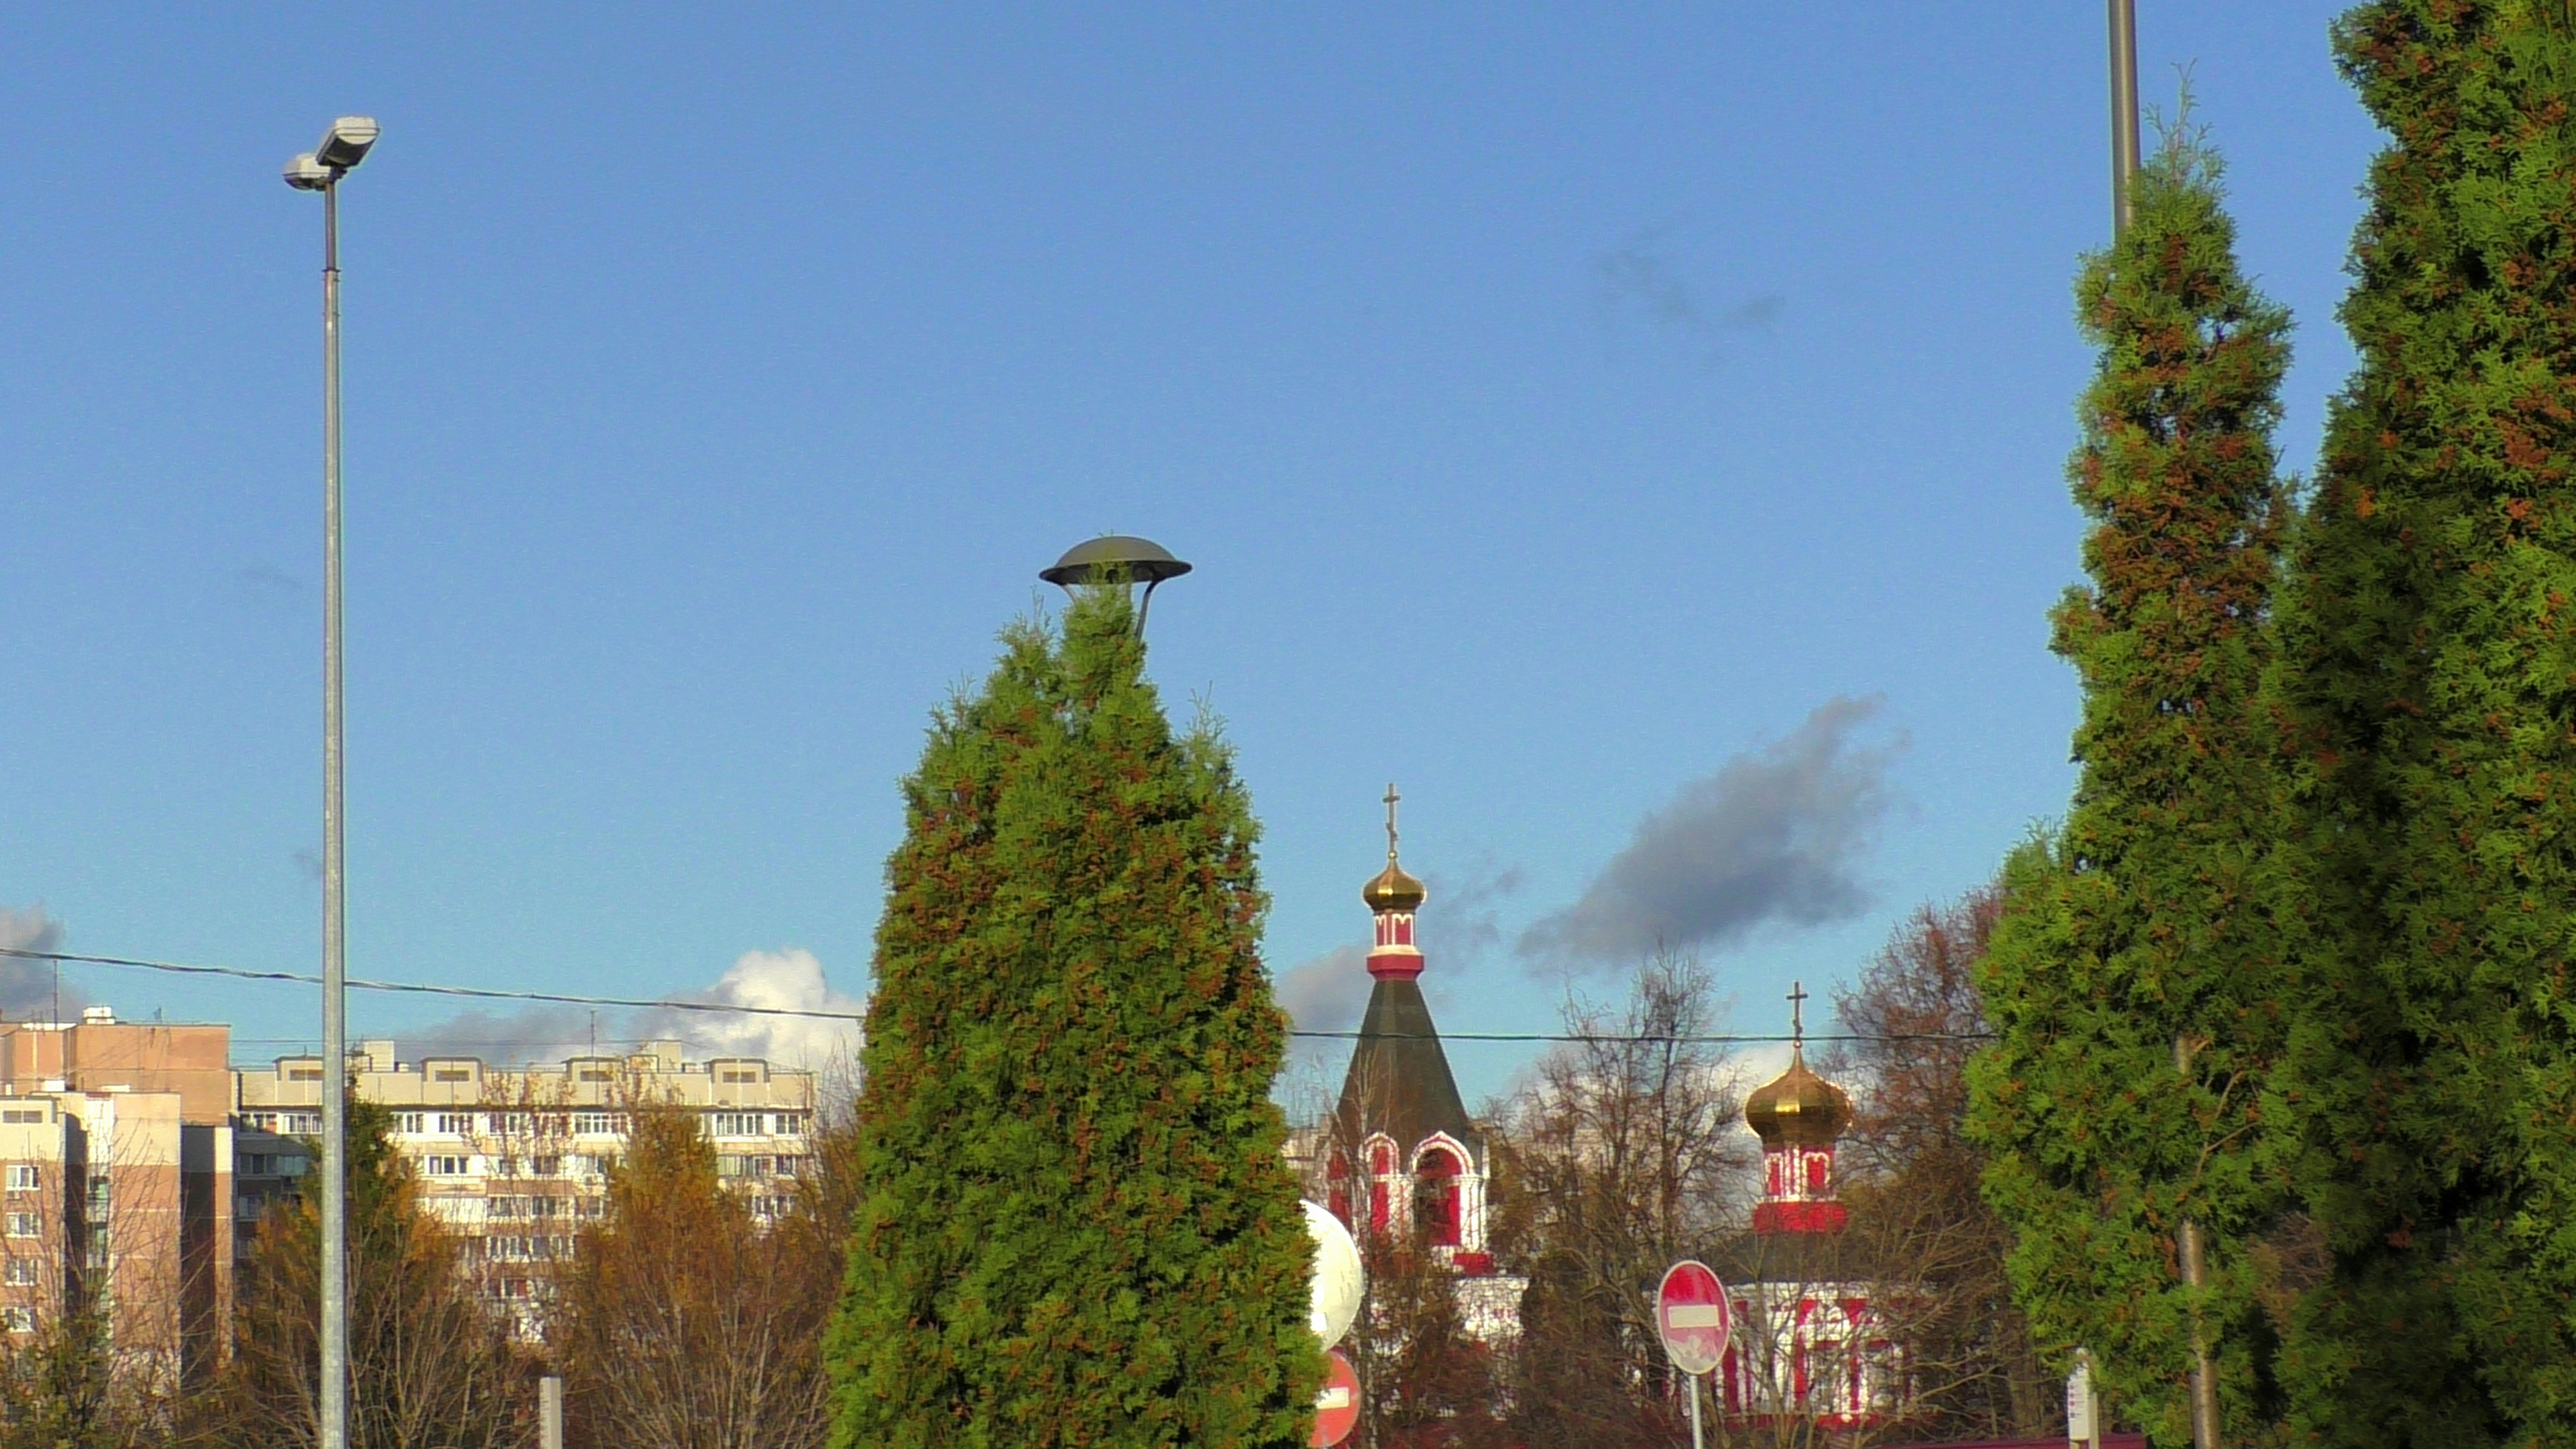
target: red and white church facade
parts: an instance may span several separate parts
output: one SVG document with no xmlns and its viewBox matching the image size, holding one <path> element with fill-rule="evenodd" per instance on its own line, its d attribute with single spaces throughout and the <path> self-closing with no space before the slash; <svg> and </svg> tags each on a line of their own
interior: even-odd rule
<svg viewBox="0 0 2576 1449">
<path fill-rule="evenodd" d="M 1868 1270 L 1845 1236 L 1849 1212 L 1836 1196 L 1835 1159 L 1839 1138 L 1853 1118 L 1846 1093 L 1808 1068 L 1803 1055 L 1802 989 L 1793 990 L 1792 1062 L 1784 1073 L 1747 1096 L 1744 1117 L 1762 1145 L 1762 1192 L 1751 1214 L 1750 1232 L 1738 1239 L 1719 1268 L 1733 1308 L 1734 1331 L 1714 1384 L 1722 1414 L 1741 1423 L 1806 1421 L 1823 1430 L 1855 1430 L 1901 1418 L 1907 1405 L 1906 1365 Z"/>
</svg>

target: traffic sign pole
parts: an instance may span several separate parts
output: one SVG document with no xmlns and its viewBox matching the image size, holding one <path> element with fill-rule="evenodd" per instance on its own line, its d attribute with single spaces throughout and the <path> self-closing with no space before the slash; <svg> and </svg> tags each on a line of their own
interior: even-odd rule
<svg viewBox="0 0 2576 1449">
<path fill-rule="evenodd" d="M 1689 1398 L 1693 1449 L 1705 1449 L 1701 1406 L 1700 1375 L 1688 1375 L 1686 1379 L 1686 1388 Z"/>
</svg>

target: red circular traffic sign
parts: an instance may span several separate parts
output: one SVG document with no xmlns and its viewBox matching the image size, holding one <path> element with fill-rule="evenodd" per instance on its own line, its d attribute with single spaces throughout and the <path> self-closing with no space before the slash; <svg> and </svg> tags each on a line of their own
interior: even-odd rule
<svg viewBox="0 0 2576 1449">
<path fill-rule="evenodd" d="M 1316 1423 L 1310 1442 L 1311 1449 L 1330 1449 L 1344 1440 L 1358 1423 L 1360 1409 L 1360 1390 L 1354 1369 L 1345 1355 L 1337 1349 L 1328 1352 L 1328 1374 L 1316 1402 Z"/>
<path fill-rule="evenodd" d="M 1723 1357 L 1731 1331 L 1731 1307 L 1722 1285 L 1711 1269 L 1694 1260 L 1684 1260 L 1667 1269 L 1658 1291 L 1657 1324 L 1661 1340 L 1673 1365 L 1686 1374 L 1701 1375 L 1714 1371 Z"/>
</svg>

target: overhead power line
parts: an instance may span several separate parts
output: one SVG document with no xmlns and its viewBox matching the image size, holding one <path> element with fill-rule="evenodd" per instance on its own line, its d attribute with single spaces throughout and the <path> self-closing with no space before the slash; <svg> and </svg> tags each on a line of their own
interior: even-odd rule
<svg viewBox="0 0 2576 1449">
<path fill-rule="evenodd" d="M 1991 1032 L 1861 1033 L 1815 1034 L 1624 1034 L 1520 1032 L 1461 1032 L 1405 1033 L 1291 1029 L 1291 1038 L 1332 1040 L 1428 1040 L 1533 1044 L 1760 1045 L 1806 1042 L 1886 1044 L 1983 1041 L 1994 1039 Z M 670 999 L 648 999 L 412 982 L 386 982 L 349 977 L 348 988 L 373 992 L 529 1003 L 653 1009 L 865 1023 L 865 1013 Z M 307 985 L 321 985 L 319 975 L 0 947 L 0 957 L 139 970 L 188 976 Z"/>
</svg>

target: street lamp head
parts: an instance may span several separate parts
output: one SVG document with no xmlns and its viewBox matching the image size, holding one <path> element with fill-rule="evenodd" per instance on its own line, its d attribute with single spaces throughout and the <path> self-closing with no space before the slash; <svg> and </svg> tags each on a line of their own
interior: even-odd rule
<svg viewBox="0 0 2576 1449">
<path fill-rule="evenodd" d="M 1088 585 L 1122 586 L 1142 582 L 1145 586 L 1135 625 L 1141 638 L 1154 590 L 1164 581 L 1190 572 L 1193 567 L 1149 540 L 1133 536 L 1103 535 L 1070 548 L 1054 566 L 1041 571 L 1040 579 L 1063 588 L 1069 596 L 1078 587 Z"/>
<path fill-rule="evenodd" d="M 381 133 L 374 118 L 361 116 L 344 116 L 335 120 L 315 152 L 315 159 L 323 166 L 340 173 L 353 169 L 362 161 Z"/>
<path fill-rule="evenodd" d="M 284 179 L 289 186 L 299 190 L 319 191 L 328 187 L 334 177 L 332 171 L 321 164 L 313 153 L 302 153 L 293 158 L 284 168 Z"/>
<path fill-rule="evenodd" d="M 1040 572 L 1041 579 L 1068 589 L 1087 584 L 1144 582 L 1150 586 L 1191 571 L 1192 566 L 1147 539 L 1122 535 L 1104 535 L 1074 546 L 1053 566 Z"/>
</svg>

